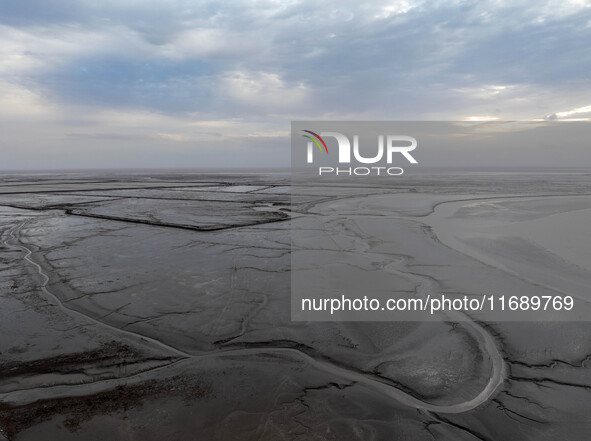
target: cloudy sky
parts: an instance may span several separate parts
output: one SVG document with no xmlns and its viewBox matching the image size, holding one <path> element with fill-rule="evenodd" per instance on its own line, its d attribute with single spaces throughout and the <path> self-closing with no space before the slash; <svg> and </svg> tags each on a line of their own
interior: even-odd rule
<svg viewBox="0 0 591 441">
<path fill-rule="evenodd" d="M 224 167 L 289 165 L 289 129 L 291 120 L 383 120 L 578 119 L 591 117 L 591 0 L 526 1 L 512 0 L 480 1 L 320 1 L 74 0 L 1 0 L 0 5 L 0 169 L 136 167 Z"/>
</svg>

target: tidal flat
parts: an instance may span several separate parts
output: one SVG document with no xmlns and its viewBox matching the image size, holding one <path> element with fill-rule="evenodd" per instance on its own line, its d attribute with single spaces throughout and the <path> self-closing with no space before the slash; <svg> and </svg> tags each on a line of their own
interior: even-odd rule
<svg viewBox="0 0 591 441">
<path fill-rule="evenodd" d="M 292 193 L 290 176 L 279 173 L 101 172 L 5 174 L 0 176 L 0 439 L 17 440 L 435 440 L 456 441 L 587 440 L 591 427 L 591 323 L 585 320 L 491 321 L 476 314 L 466 321 L 447 316 L 435 321 L 305 322 L 291 321 L 290 277 L 293 227 L 330 223 L 343 234 L 339 249 L 349 247 L 352 262 L 371 256 L 375 268 L 393 268 L 391 285 L 402 295 L 414 295 L 427 285 L 433 293 L 474 295 L 486 287 L 505 293 L 562 293 L 576 298 L 579 311 L 586 311 L 591 301 L 590 243 L 591 171 L 578 169 L 551 171 L 434 171 L 349 186 L 330 185 Z M 311 228 L 308 242 L 296 244 L 330 256 L 332 246 L 316 241 Z"/>
</svg>

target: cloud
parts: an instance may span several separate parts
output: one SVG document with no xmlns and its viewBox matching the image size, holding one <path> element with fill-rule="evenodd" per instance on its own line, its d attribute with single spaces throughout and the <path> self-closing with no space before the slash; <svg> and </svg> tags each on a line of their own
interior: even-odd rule
<svg viewBox="0 0 591 441">
<path fill-rule="evenodd" d="M 588 120 L 591 115 L 591 105 L 580 107 L 566 111 L 560 112 L 555 113 L 551 115 L 549 119 L 563 119 L 567 118 L 571 119 L 574 117 L 582 118 L 587 117 Z"/>
<path fill-rule="evenodd" d="M 86 123 L 89 134 L 120 137 L 152 135 L 151 141 L 176 145 L 198 140 L 205 150 L 207 134 L 245 138 L 243 147 L 255 138 L 248 134 L 284 133 L 291 119 L 442 119 L 447 120 L 496 119 L 575 118 L 588 116 L 586 112 L 563 113 L 586 107 L 591 100 L 591 53 L 587 48 L 591 37 L 591 9 L 587 1 L 457 0 L 430 2 L 409 0 L 343 1 L 330 0 L 325 2 L 256 0 L 240 2 L 192 1 L 33 0 L 0 2 L 0 112 L 18 123 L 9 127 L 11 140 L 23 144 L 29 135 L 19 138 L 18 128 L 35 119 L 37 132 L 76 133 Z M 106 118 L 108 114 L 122 116 L 124 123 Z M 38 145 L 49 144 L 40 137 Z"/>
<path fill-rule="evenodd" d="M 261 71 L 255 72 L 234 71 L 222 74 L 218 87 L 219 87 L 218 94 L 229 99 L 232 102 L 243 104 L 251 108 L 262 108 L 266 110 L 271 110 L 279 108 L 297 108 L 308 97 L 306 88 L 302 83 L 294 84 L 289 84 L 275 73 Z"/>
<path fill-rule="evenodd" d="M 30 90 L 17 84 L 4 81 L 0 81 L 0 116 L 5 119 L 15 119 L 15 118 L 32 121 L 41 117 L 51 117 L 54 110 L 44 101 L 42 97 Z"/>
</svg>

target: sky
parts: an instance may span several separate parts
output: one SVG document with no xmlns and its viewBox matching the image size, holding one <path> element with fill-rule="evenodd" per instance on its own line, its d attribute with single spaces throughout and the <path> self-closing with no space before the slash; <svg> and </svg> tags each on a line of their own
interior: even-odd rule
<svg viewBox="0 0 591 441">
<path fill-rule="evenodd" d="M 265 167 L 288 166 L 290 120 L 583 120 L 591 117 L 591 0 L 529 1 L 511 0 L 457 1 L 326 1 L 62 0 L 1 0 L 0 9 L 0 169 Z"/>
</svg>

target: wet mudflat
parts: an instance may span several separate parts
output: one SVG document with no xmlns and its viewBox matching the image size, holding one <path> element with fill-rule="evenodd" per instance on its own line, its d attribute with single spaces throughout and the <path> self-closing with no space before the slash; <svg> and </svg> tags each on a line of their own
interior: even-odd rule
<svg viewBox="0 0 591 441">
<path fill-rule="evenodd" d="M 397 264 L 397 290 L 411 295 L 419 289 L 417 276 L 429 279 L 431 291 L 473 294 L 484 284 L 511 290 L 560 290 L 588 303 L 591 276 L 585 266 L 572 263 L 586 248 L 556 246 L 546 239 L 547 216 L 589 210 L 591 175 L 585 172 L 554 174 L 438 174 L 414 176 L 385 185 L 362 185 L 344 190 L 336 186 L 291 195 L 288 177 L 278 174 L 136 174 L 6 175 L 0 183 L 0 319 L 0 430 L 9 440 L 104 440 L 108 439 L 381 440 L 499 440 L 588 439 L 591 384 L 591 326 L 588 322 L 495 323 L 442 321 L 438 322 L 291 322 L 290 317 L 290 221 L 293 217 L 319 219 L 328 213 L 361 245 Z M 365 214 L 391 218 L 388 229 L 355 216 Z"/>
</svg>

